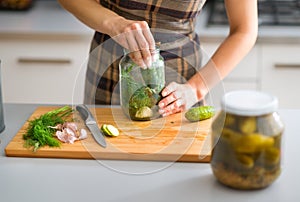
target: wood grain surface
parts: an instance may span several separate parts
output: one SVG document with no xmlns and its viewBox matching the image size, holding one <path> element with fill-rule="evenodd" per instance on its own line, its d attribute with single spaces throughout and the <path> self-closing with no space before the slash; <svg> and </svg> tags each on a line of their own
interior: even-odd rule
<svg viewBox="0 0 300 202">
<path fill-rule="evenodd" d="M 107 142 L 107 148 L 103 148 L 95 142 L 91 134 L 88 132 L 88 138 L 80 141 L 77 141 L 73 144 L 62 143 L 60 147 L 47 147 L 40 148 L 37 152 L 33 152 L 32 149 L 24 147 L 23 135 L 28 125 L 28 121 L 24 124 L 12 140 L 5 149 L 6 155 L 12 157 L 27 157 L 50 158 L 92 159 L 137 160 L 162 161 L 199 162 L 210 162 L 211 140 L 209 133 L 212 119 L 196 122 L 190 122 L 184 118 L 184 114 L 180 113 L 166 117 L 144 122 L 132 121 L 125 116 L 120 108 L 89 108 L 97 120 L 99 127 L 103 124 L 111 124 L 119 129 L 120 135 L 116 137 L 105 137 Z M 41 106 L 37 108 L 28 120 L 34 119 L 47 112 L 58 107 Z M 80 127 L 85 127 L 83 121 L 77 113 L 74 113 L 74 118 Z"/>
</svg>

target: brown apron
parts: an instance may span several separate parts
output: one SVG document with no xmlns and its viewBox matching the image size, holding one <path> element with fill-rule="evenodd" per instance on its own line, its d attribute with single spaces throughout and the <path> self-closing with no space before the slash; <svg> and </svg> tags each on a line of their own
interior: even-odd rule
<svg viewBox="0 0 300 202">
<path fill-rule="evenodd" d="M 186 82 L 190 77 L 194 75 L 201 66 L 201 60 L 202 56 L 198 37 L 195 33 L 195 19 L 199 13 L 205 1 L 205 0 L 152 0 L 129 1 L 127 0 L 101 0 L 100 4 L 109 9 L 128 19 L 135 20 L 143 20 L 148 23 L 155 40 L 160 42 L 161 54 L 165 60 L 166 72 L 166 83 L 174 81 L 180 83 Z M 95 31 L 91 46 L 86 76 L 85 87 L 84 103 L 89 104 L 106 104 L 119 105 L 119 61 L 123 55 L 123 48 L 107 35 Z"/>
</svg>

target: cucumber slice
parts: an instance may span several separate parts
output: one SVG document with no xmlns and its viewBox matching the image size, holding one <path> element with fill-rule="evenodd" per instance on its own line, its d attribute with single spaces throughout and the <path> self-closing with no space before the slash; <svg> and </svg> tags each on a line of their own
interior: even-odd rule
<svg viewBox="0 0 300 202">
<path fill-rule="evenodd" d="M 108 135 L 105 129 L 106 129 L 106 124 L 103 124 L 100 129 L 103 133 L 104 135 Z"/>
<path fill-rule="evenodd" d="M 103 124 L 101 127 L 102 132 L 106 135 L 111 137 L 115 137 L 119 135 L 119 132 L 117 128 L 112 125 L 108 124 Z"/>
</svg>

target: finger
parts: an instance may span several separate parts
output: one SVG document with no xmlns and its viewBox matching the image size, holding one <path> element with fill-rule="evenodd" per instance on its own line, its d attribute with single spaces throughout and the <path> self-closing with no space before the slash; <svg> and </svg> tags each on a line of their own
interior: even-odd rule
<svg viewBox="0 0 300 202">
<path fill-rule="evenodd" d="M 159 107 L 161 108 L 165 108 L 170 104 L 178 99 L 177 94 L 174 92 L 173 92 L 167 96 L 160 101 L 159 103 Z"/>
<path fill-rule="evenodd" d="M 183 106 L 185 102 L 184 101 L 181 97 L 179 100 L 178 98 L 175 102 L 171 103 L 175 106 L 172 108 L 177 109 L 181 109 Z"/>
<path fill-rule="evenodd" d="M 124 35 L 127 35 L 123 33 L 121 34 L 120 34 L 116 36 L 113 37 L 113 39 L 123 47 L 128 50 L 129 50 L 129 46 L 127 42 L 126 36 Z"/>
<path fill-rule="evenodd" d="M 181 109 L 183 108 L 177 108 L 179 109 L 175 109 L 166 114 L 163 115 L 164 117 L 167 116 L 177 113 L 184 111 Z"/>
<path fill-rule="evenodd" d="M 162 92 L 162 95 L 163 97 L 168 96 L 168 95 L 176 90 L 178 86 L 178 84 L 174 82 L 172 82 L 164 88 Z"/>
<path fill-rule="evenodd" d="M 151 50 L 149 49 L 149 45 L 146 39 L 143 34 L 143 31 L 141 29 L 137 29 L 135 33 L 135 37 L 139 47 L 139 50 L 141 50 L 142 57 L 144 61 L 144 63 L 148 66 L 146 67 L 150 67 L 152 62 L 151 59 Z"/>
<path fill-rule="evenodd" d="M 142 27 L 143 34 L 148 43 L 149 48 L 151 53 L 150 62 L 154 61 L 155 59 L 153 57 L 153 53 L 152 51 L 156 49 L 156 45 L 155 40 L 147 23 L 148 22 L 143 21 L 141 24 L 141 29 Z"/>
<path fill-rule="evenodd" d="M 176 107 L 176 105 L 181 105 L 179 104 L 181 103 L 176 104 L 174 101 L 174 105 L 172 104 L 166 108 L 167 109 L 161 110 L 159 111 L 163 117 L 173 114 L 178 113 L 183 111 L 183 108 L 180 106 L 181 107 Z"/>
<path fill-rule="evenodd" d="M 164 88 L 162 92 L 162 96 L 165 97 L 158 103 L 160 104 L 158 104 L 160 108 L 164 108 L 165 107 L 171 103 L 179 98 L 179 94 L 178 96 L 177 93 L 174 93 L 178 87 L 178 84 L 174 82 L 172 82 Z"/>
<path fill-rule="evenodd" d="M 144 67 L 146 66 L 144 62 L 143 61 L 142 55 L 140 51 L 139 52 L 139 48 L 134 36 L 132 32 L 133 31 L 126 33 L 126 36 L 127 42 L 129 46 L 129 50 L 131 51 L 130 56 L 131 54 L 131 59 L 138 65 L 142 67 Z"/>
<path fill-rule="evenodd" d="M 154 57 L 155 54 L 157 54 L 153 51 L 156 49 L 155 45 L 155 41 L 153 36 L 149 28 L 145 29 L 143 29 L 143 33 L 148 43 L 149 48 L 150 52 L 150 56 L 149 58 L 151 63 L 156 60 Z"/>
<path fill-rule="evenodd" d="M 155 48 L 155 41 L 153 36 L 147 23 L 148 22 L 143 21 L 141 24 L 141 29 L 142 27 L 143 34 L 145 37 L 149 45 L 149 49 L 152 50 L 156 49 Z"/>
<path fill-rule="evenodd" d="M 183 105 L 183 99 L 178 99 L 176 100 L 165 107 L 161 110 L 161 112 L 166 111 L 164 112 L 175 111 L 173 110 L 178 111 L 180 107 L 181 109 Z"/>
</svg>

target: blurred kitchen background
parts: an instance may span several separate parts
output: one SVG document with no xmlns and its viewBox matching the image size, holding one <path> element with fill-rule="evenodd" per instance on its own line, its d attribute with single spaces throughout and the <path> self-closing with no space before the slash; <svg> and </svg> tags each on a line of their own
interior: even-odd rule
<svg viewBox="0 0 300 202">
<path fill-rule="evenodd" d="M 259 16 L 259 26 L 300 26 L 300 0 L 259 0 L 258 8 Z M 211 3 L 209 17 L 208 22 L 208 26 L 218 26 L 227 25 L 228 23 L 224 4 L 224 0 L 209 0 Z"/>
<path fill-rule="evenodd" d="M 4 0 L 0 0 L 0 45 L 0 51 L 2 86 L 2 90 L 4 102 L 11 103 L 39 103 L 54 104 L 77 103 L 82 102 L 82 93 L 84 81 L 84 75 L 89 46 L 93 31 L 81 23 L 70 14 L 60 7 L 56 0 L 19 0 L 18 3 L 23 2 L 22 7 L 6 8 L 3 3 Z M 298 92 L 300 83 L 300 0 L 258 0 L 259 6 L 259 34 L 257 42 L 254 48 L 229 76 L 223 82 L 225 92 L 240 89 L 251 89 L 269 92 L 279 98 L 281 108 L 300 108 L 300 96 Z M 200 15 L 197 26 L 197 31 L 200 35 L 201 45 L 209 58 L 228 33 L 228 25 L 223 0 L 206 0 L 208 1 Z"/>
</svg>

